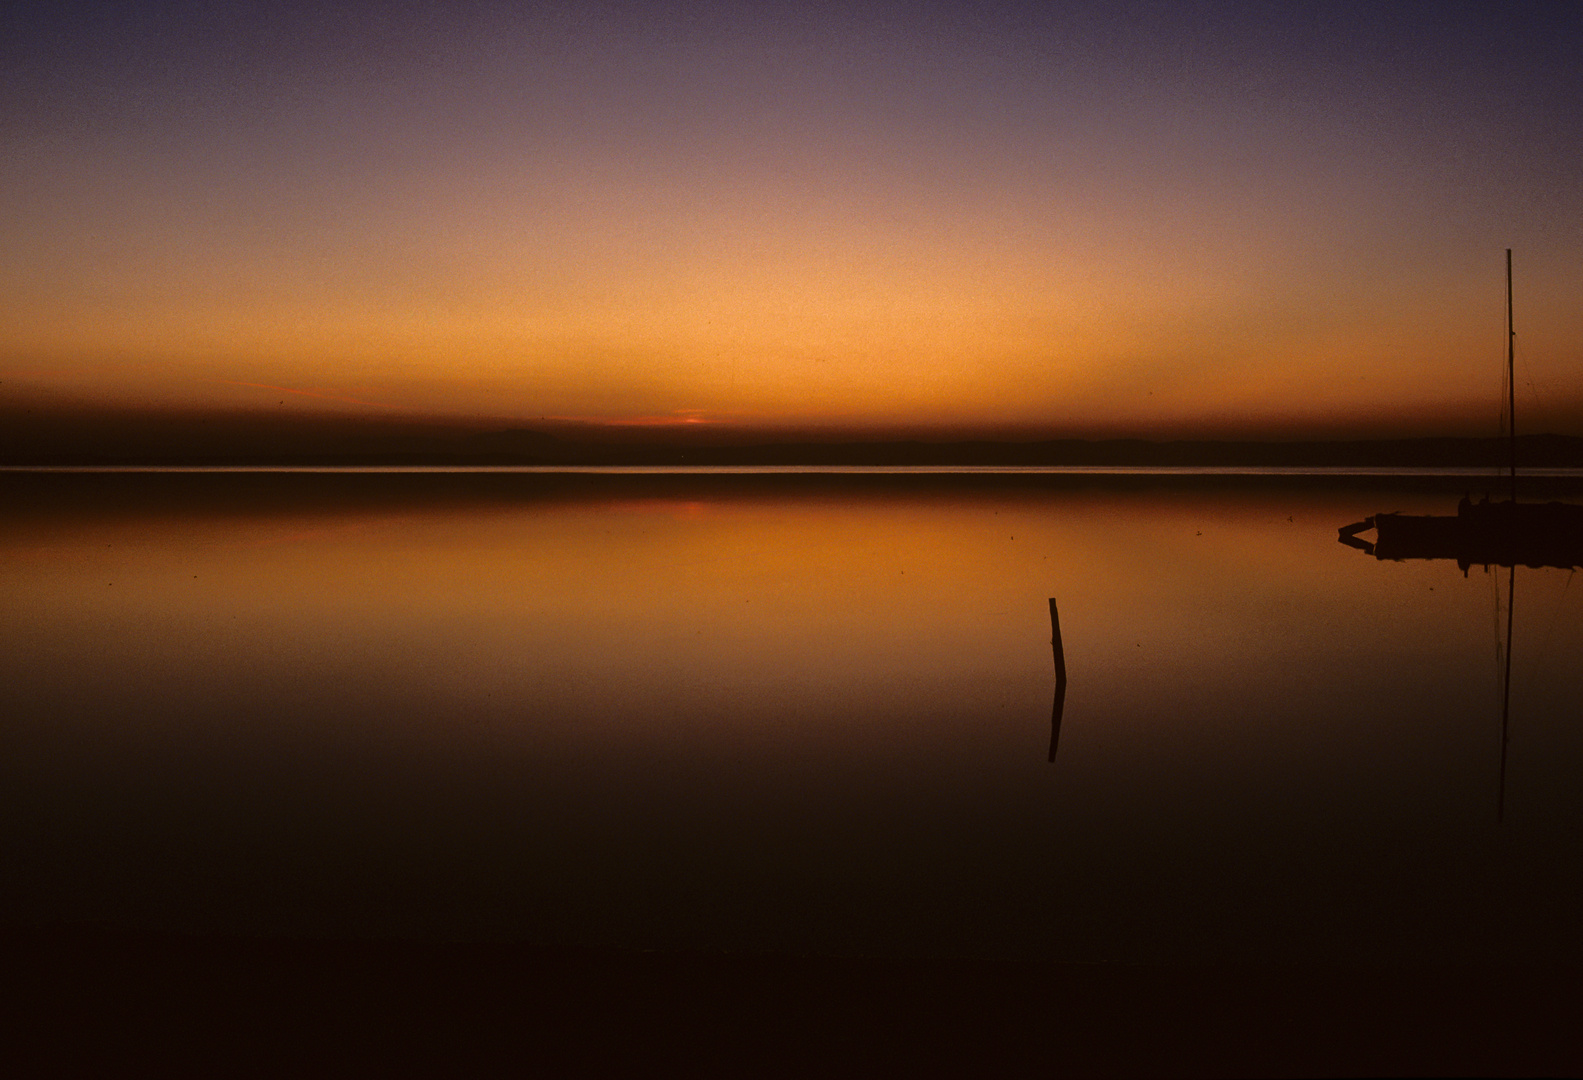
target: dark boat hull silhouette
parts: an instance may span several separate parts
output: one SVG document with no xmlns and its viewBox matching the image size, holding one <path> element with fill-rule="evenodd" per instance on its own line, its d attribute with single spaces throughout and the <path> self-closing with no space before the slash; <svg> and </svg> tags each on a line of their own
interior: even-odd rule
<svg viewBox="0 0 1583 1080">
<path fill-rule="evenodd" d="M 1563 503 L 1473 502 L 1464 497 L 1455 516 L 1414 515 L 1398 513 L 1380 513 L 1338 530 L 1340 541 L 1383 560 L 1451 559 L 1466 571 L 1471 565 L 1576 568 L 1583 565 L 1583 506 Z M 1371 529 L 1376 533 L 1372 543 L 1358 535 Z"/>
<path fill-rule="evenodd" d="M 1506 249 L 1507 389 L 1510 499 L 1504 502 L 1460 500 L 1456 516 L 1439 516 L 1381 513 L 1339 529 L 1339 541 L 1383 560 L 1454 559 L 1465 573 L 1471 565 L 1574 569 L 1583 564 L 1583 506 L 1555 502 L 1520 504 L 1517 500 L 1517 457 L 1512 262 L 1512 250 Z M 1359 534 L 1373 528 L 1377 538 L 1371 543 L 1360 538 Z"/>
</svg>

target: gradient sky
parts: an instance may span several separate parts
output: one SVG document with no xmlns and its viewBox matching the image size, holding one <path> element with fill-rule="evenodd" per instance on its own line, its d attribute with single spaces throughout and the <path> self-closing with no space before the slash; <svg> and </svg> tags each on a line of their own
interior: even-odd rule
<svg viewBox="0 0 1583 1080">
<path fill-rule="evenodd" d="M 1520 424 L 1583 435 L 1583 5 L 1112 3 L 1086 4 L 430 4 L 155 3 L 10 9 L 0 33 L 0 402 L 90 402 L 133 407 L 266 407 L 375 413 L 1095 435 L 1495 433 L 1504 378 L 1504 249 L 1516 249 Z"/>
</svg>

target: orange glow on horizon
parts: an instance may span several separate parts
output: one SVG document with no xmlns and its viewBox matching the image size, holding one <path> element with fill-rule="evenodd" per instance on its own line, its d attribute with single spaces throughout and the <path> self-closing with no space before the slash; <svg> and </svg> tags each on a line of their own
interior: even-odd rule
<svg viewBox="0 0 1583 1080">
<path fill-rule="evenodd" d="M 1489 148 L 1393 103 L 1369 71 L 1291 68 L 1301 92 L 1250 92 L 1240 67 L 1211 64 L 1156 78 L 1131 55 L 1042 53 L 1013 34 L 993 50 L 949 27 L 917 39 L 856 13 L 842 36 L 809 38 L 747 17 L 732 35 L 679 27 L 670 53 L 619 18 L 603 30 L 467 23 L 438 32 L 434 70 L 392 60 L 388 77 L 268 59 L 243 123 L 201 94 L 177 95 L 133 124 L 120 97 L 93 98 L 101 124 L 69 122 L 25 101 L 0 189 L 12 211 L 0 227 L 0 399 L 33 392 L 126 407 L 215 409 L 248 405 L 247 388 L 424 415 L 563 418 L 624 426 L 738 422 L 773 427 L 1016 429 L 1163 436 L 1231 430 L 1492 431 L 1503 357 L 1502 249 L 1517 249 L 1519 349 L 1537 398 L 1523 407 L 1550 428 L 1583 434 L 1583 250 L 1554 224 L 1578 217 L 1564 151 L 1495 191 Z M 1164 34 L 1137 44 L 1174 72 L 1176 41 Z M 1228 52 L 1280 64 L 1233 34 Z"/>
</svg>

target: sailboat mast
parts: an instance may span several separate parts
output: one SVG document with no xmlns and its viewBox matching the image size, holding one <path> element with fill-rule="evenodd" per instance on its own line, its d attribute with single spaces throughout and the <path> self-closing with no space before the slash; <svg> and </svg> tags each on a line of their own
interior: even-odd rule
<svg viewBox="0 0 1583 1080">
<path fill-rule="evenodd" d="M 1517 446 L 1515 417 L 1514 331 L 1513 318 L 1512 273 L 1512 249 L 1506 249 L 1506 302 L 1508 329 L 1508 409 L 1510 468 L 1510 496 L 1512 503 L 1516 502 L 1516 480 Z"/>
</svg>

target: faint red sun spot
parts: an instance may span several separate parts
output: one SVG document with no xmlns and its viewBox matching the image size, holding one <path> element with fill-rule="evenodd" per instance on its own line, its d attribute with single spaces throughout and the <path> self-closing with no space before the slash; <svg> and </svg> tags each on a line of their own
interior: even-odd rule
<svg viewBox="0 0 1583 1080">
<path fill-rule="evenodd" d="M 593 424 L 614 427 L 654 427 L 708 424 L 716 422 L 694 410 L 678 410 L 669 414 L 622 417 L 605 417 L 554 415 L 544 416 L 540 419 L 557 422 Z"/>
</svg>

